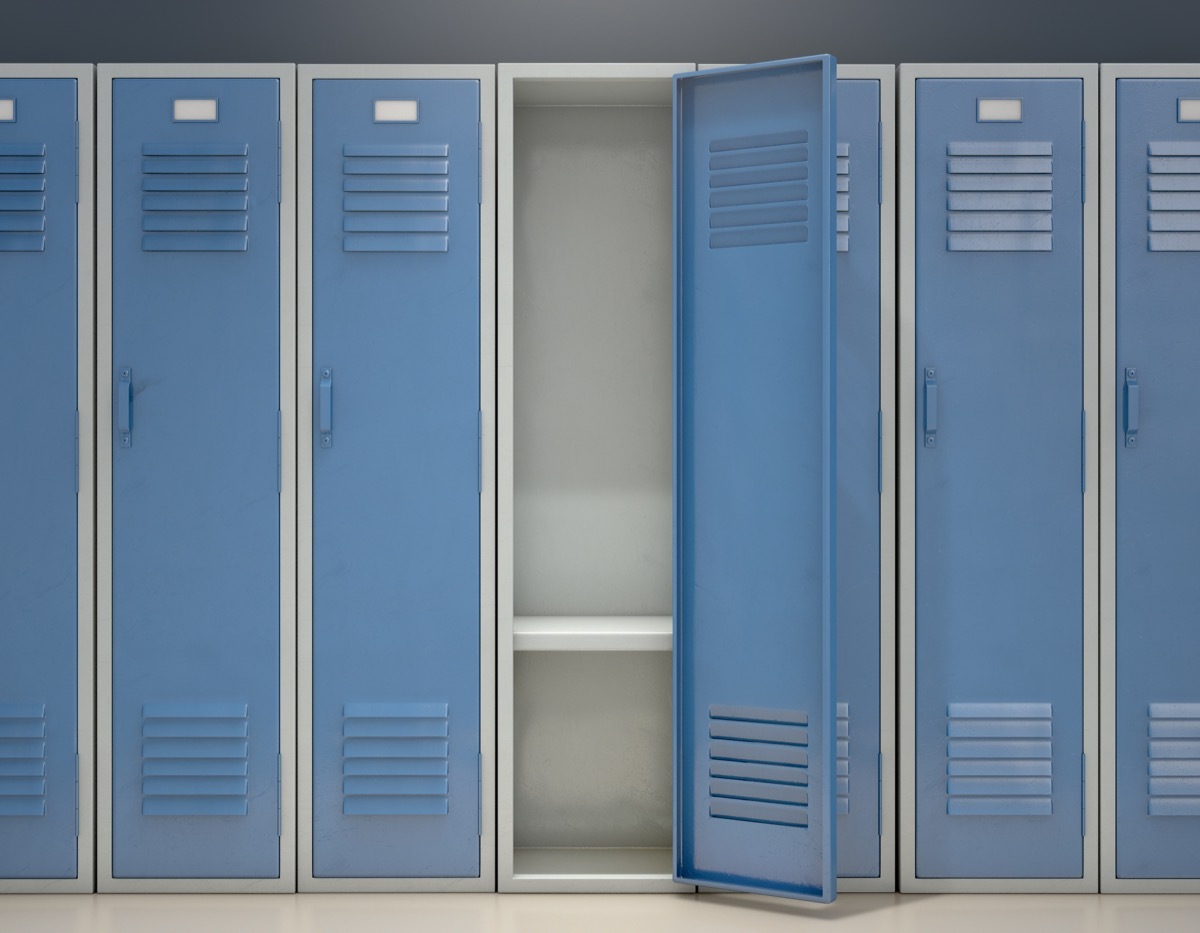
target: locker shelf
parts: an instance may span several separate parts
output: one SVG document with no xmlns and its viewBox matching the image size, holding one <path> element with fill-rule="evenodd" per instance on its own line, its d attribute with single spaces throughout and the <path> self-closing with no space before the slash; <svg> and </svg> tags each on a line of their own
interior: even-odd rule
<svg viewBox="0 0 1200 933">
<path fill-rule="evenodd" d="M 672 646 L 672 620 L 670 616 L 519 616 L 514 618 L 514 646 L 516 651 L 670 651 Z"/>
<path fill-rule="evenodd" d="M 529 880 L 540 879 L 565 881 L 573 879 L 590 881 L 613 880 L 641 880 L 670 881 L 672 877 L 672 850 L 668 848 L 557 848 L 517 848 L 514 852 L 514 875 L 517 880 Z M 691 886 L 680 886 L 682 892 Z"/>
</svg>

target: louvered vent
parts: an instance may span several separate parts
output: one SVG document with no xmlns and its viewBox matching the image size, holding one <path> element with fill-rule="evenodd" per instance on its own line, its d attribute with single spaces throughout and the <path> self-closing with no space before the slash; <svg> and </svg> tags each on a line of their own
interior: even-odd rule
<svg viewBox="0 0 1200 933">
<path fill-rule="evenodd" d="M 808 240 L 808 165 L 807 130 L 793 131 L 714 140 L 709 144 L 709 206 L 710 248 L 740 247 L 802 242 Z"/>
<path fill-rule="evenodd" d="M 1200 251 L 1200 143 L 1186 142 L 1149 142 L 1148 147 L 1148 250 L 1153 251 Z"/>
<path fill-rule="evenodd" d="M 1052 814 L 1052 705 L 1042 703 L 952 703 L 948 708 L 947 813 L 952 816 L 1048 816 Z"/>
<path fill-rule="evenodd" d="M 848 703 L 838 703 L 836 709 L 837 715 L 836 730 L 837 746 L 836 769 L 836 793 L 837 811 L 839 815 L 848 814 L 850 809 L 849 780 L 849 712 Z"/>
<path fill-rule="evenodd" d="M 836 252 L 849 252 L 849 230 L 850 210 L 849 206 L 850 188 L 850 147 L 848 143 L 839 143 L 837 147 L 836 170 L 837 175 L 836 182 L 837 197 L 836 212 Z"/>
<path fill-rule="evenodd" d="M 448 703 L 345 703 L 343 710 L 343 814 L 348 815 L 398 816 L 443 815 L 448 813 L 449 790 Z"/>
<path fill-rule="evenodd" d="M 1149 789 L 1148 812 L 1150 816 L 1200 816 L 1200 703 L 1155 703 L 1149 705 Z"/>
<path fill-rule="evenodd" d="M 948 231 L 947 247 L 951 251 L 1050 251 L 1052 247 L 1052 198 L 1053 176 L 1052 144 L 1048 142 L 950 142 L 947 147 Z"/>
<path fill-rule="evenodd" d="M 807 713 L 797 711 L 713 705 L 709 709 L 709 816 L 717 818 L 796 826 L 808 826 L 808 752 Z"/>
<path fill-rule="evenodd" d="M 245 251 L 248 247 L 248 200 L 249 196 L 248 143 L 145 143 L 142 149 L 142 247 L 144 251 Z"/>
<path fill-rule="evenodd" d="M 0 143 L 0 252 L 44 252 L 46 243 L 45 231 L 46 181 L 46 145 L 38 143 Z"/>
<path fill-rule="evenodd" d="M 46 709 L 44 704 L 32 703 L 0 703 L 0 817 L 44 816 L 46 811 Z"/>
<path fill-rule="evenodd" d="M 245 816 L 248 812 L 248 706 L 243 703 L 215 702 L 146 703 L 143 707 L 142 736 L 142 814 L 149 816 Z"/>
<path fill-rule="evenodd" d="M 449 146 L 445 144 L 413 144 L 409 145 L 345 145 L 343 149 L 343 250 L 351 252 L 448 252 L 449 189 Z"/>
</svg>

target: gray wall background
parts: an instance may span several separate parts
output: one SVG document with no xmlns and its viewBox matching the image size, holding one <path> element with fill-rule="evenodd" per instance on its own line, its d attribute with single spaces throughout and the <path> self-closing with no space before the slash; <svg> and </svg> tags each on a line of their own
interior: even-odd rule
<svg viewBox="0 0 1200 933">
<path fill-rule="evenodd" d="M 616 61 L 740 62 L 828 51 L 844 62 L 1005 61 L 1157 62 L 1200 61 L 1200 5 L 1193 0 L 703 0 L 245 0 L 0 0 L 0 62 L 124 62 L 473 63 L 537 61 Z"/>
</svg>

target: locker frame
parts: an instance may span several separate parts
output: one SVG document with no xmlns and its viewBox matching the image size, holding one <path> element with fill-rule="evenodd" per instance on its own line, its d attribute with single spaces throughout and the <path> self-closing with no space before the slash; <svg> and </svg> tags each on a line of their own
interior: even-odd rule
<svg viewBox="0 0 1200 933">
<path fill-rule="evenodd" d="M 279 315 L 281 447 L 279 510 L 280 518 L 280 821 L 278 878 L 115 878 L 112 874 L 112 477 L 112 441 L 97 444 L 97 785 L 97 890 L 101 892 L 290 893 L 296 891 L 296 756 L 295 737 L 296 715 L 296 296 L 295 292 L 296 226 L 296 88 L 295 65 L 289 64 L 99 64 L 97 72 L 97 231 L 112 228 L 112 82 L 122 78 L 271 78 L 279 81 L 280 159 Z M 109 398 L 112 374 L 112 237 L 99 236 L 96 257 L 97 313 L 97 398 Z M 96 438 L 112 438 L 112 406 L 101 404 L 96 407 Z"/>
<path fill-rule="evenodd" d="M 95 544 L 94 369 L 95 307 L 93 287 L 94 253 L 94 214 L 95 68 L 92 64 L 0 64 L 0 78 L 63 78 L 76 80 L 77 148 L 77 391 L 78 434 L 77 551 L 77 790 L 76 877 L 72 879 L 22 879 L 0 878 L 0 893 L 92 893 L 95 889 L 95 845 L 96 835 L 94 785 L 96 744 L 93 726 L 95 675 Z"/>
<path fill-rule="evenodd" d="M 496 711 L 495 707 L 496 515 L 496 300 L 495 65 L 299 65 L 298 72 L 298 329 L 297 436 L 298 452 L 298 757 L 298 890 L 302 892 L 489 892 L 495 890 L 495 841 Z M 480 496 L 480 750 L 481 754 L 480 871 L 478 878 L 325 878 L 312 875 L 312 659 L 313 611 L 312 584 L 312 432 L 307 426 L 312 407 L 313 290 L 312 285 L 312 153 L 311 146 L 313 81 L 322 79 L 471 79 L 479 81 L 483 179 L 480 209 L 480 406 L 483 412 L 482 489 Z"/>
<path fill-rule="evenodd" d="M 896 66 L 884 64 L 841 64 L 836 65 L 836 80 L 877 80 L 880 85 L 880 346 L 881 476 L 882 487 L 879 497 L 880 539 L 880 748 L 879 820 L 880 872 L 878 878 L 837 876 L 837 893 L 889 893 L 897 890 L 896 859 L 896 712 L 896 285 Z M 723 64 L 700 64 L 698 70 L 729 67 Z"/>
<path fill-rule="evenodd" d="M 1116 873 L 1116 636 L 1116 440 L 1118 417 L 1115 389 L 1116 358 L 1116 206 L 1117 202 L 1116 145 L 1116 83 L 1123 78 L 1200 79 L 1200 64 L 1100 64 L 1100 182 L 1101 187 L 1100 248 L 1100 372 L 1102 379 L 1100 394 L 1101 521 L 1100 542 L 1100 744 L 1101 759 L 1100 842 L 1100 886 L 1102 893 L 1200 893 L 1200 878 L 1119 878 Z"/>
<path fill-rule="evenodd" d="M 514 309 L 514 137 L 515 83 L 524 80 L 571 82 L 584 89 L 589 83 L 600 89 L 624 81 L 662 81 L 664 105 L 669 103 L 672 75 L 696 69 L 694 63 L 564 63 L 524 64 L 502 63 L 497 66 L 497 381 L 498 421 L 497 444 L 497 786 L 497 890 L 503 893 L 690 893 L 695 887 L 673 881 L 669 865 L 662 874 L 622 873 L 515 874 L 514 773 L 514 657 L 518 635 L 524 649 L 539 653 L 562 650 L 565 636 L 580 650 L 654 651 L 671 648 L 670 625 L 664 632 L 656 617 L 634 618 L 618 632 L 581 631 L 562 628 L 544 632 L 514 631 Z"/>
<path fill-rule="evenodd" d="M 1086 122 L 1083 282 L 1083 403 L 1089 424 L 1100 427 L 1097 365 L 1099 345 L 1098 244 L 1099 222 L 1099 76 L 1097 64 L 903 64 L 899 66 L 898 102 L 899 142 L 898 389 L 898 498 L 899 722 L 899 890 L 905 893 L 1032 893 L 1065 892 L 1096 893 L 1099 889 L 1099 764 L 1098 694 L 1099 452 L 1097 427 L 1090 428 L 1086 439 L 1085 490 L 1083 498 L 1083 704 L 1084 798 L 1083 875 L 1079 878 L 923 878 L 916 876 L 915 694 L 915 468 L 916 464 L 915 359 L 916 280 L 915 259 L 915 84 L 918 79 L 1076 78 L 1083 82 L 1083 118 Z"/>
</svg>

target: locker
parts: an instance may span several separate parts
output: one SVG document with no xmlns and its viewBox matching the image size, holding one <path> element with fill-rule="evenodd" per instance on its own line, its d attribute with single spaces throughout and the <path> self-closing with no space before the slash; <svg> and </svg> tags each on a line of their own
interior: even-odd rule
<svg viewBox="0 0 1200 933">
<path fill-rule="evenodd" d="M 91 163 L 93 70 L 91 66 L 0 66 L 0 363 L 19 404 L 7 405 L 0 419 L 6 441 L 0 454 L 0 474 L 6 478 L 0 496 L 0 891 L 92 891 L 92 761 L 92 433 L 91 429 L 92 259 Z"/>
<path fill-rule="evenodd" d="M 1104 890 L 1200 891 L 1200 695 L 1194 667 L 1200 641 L 1187 619 L 1197 593 L 1192 558 L 1200 549 L 1196 526 L 1200 511 L 1190 467 L 1200 448 L 1194 413 L 1199 386 L 1194 365 L 1200 334 L 1190 312 L 1200 273 L 1200 228 L 1192 211 L 1200 202 L 1200 72 L 1193 66 L 1103 66 L 1103 266 L 1102 309 L 1106 354 L 1102 364 L 1104 486 L 1103 661 L 1104 816 L 1101 883 Z"/>
<path fill-rule="evenodd" d="M 103 67 L 100 74 L 102 245 L 99 260 L 102 449 L 108 474 L 100 476 L 103 589 L 99 597 L 101 642 L 100 799 L 105 831 L 99 840 L 101 890 L 293 890 L 294 868 L 291 792 L 294 705 L 294 421 L 293 160 L 294 72 L 289 66 Z"/>
<path fill-rule="evenodd" d="M 301 527 L 305 536 L 301 577 L 302 709 L 301 890 L 493 890 L 490 796 L 493 754 L 490 706 L 494 593 L 483 539 L 492 535 L 493 392 L 491 263 L 482 258 L 492 247 L 492 171 L 483 167 L 491 148 L 492 68 L 301 67 L 302 395 Z"/>
<path fill-rule="evenodd" d="M 675 333 L 675 878 L 684 882 L 827 901 L 835 897 L 834 521 L 834 245 L 835 199 L 834 60 L 819 57 L 677 75 L 675 88 L 676 308 Z"/>
<path fill-rule="evenodd" d="M 902 69 L 902 182 L 905 192 L 901 294 L 902 314 L 901 409 L 906 419 L 901 541 L 904 651 L 902 890 L 1095 890 L 1095 567 L 1095 427 L 1095 294 L 1095 71 L 1084 66 L 920 67 Z"/>
</svg>

